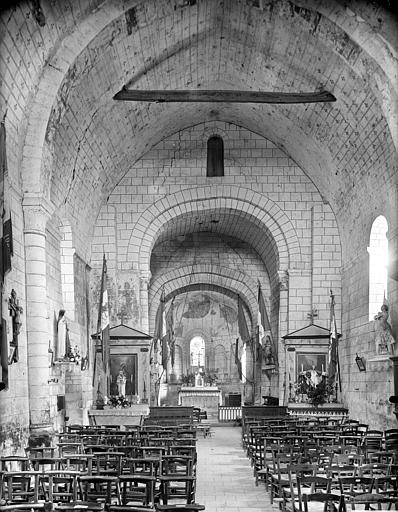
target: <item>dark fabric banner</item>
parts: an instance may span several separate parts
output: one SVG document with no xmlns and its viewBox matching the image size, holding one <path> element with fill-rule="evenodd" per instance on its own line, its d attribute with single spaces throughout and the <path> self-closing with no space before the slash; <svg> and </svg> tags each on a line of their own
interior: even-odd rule
<svg viewBox="0 0 398 512">
<path fill-rule="evenodd" d="M 7 322 L 3 317 L 1 321 L 0 346 L 1 375 L 0 382 L 0 390 L 8 390 L 8 351 L 7 328 Z"/>
<path fill-rule="evenodd" d="M 259 342 L 262 346 L 262 347 L 269 343 L 271 347 L 272 353 L 272 357 L 275 364 L 277 364 L 278 358 L 278 350 L 276 342 L 273 338 L 270 324 L 263 295 L 260 284 L 258 287 L 258 322 Z"/>
<path fill-rule="evenodd" d="M 241 339 L 243 343 L 246 343 L 250 341 L 250 335 L 245 316 L 243 308 L 243 305 L 239 295 L 238 296 L 238 322 L 239 334 Z"/>
<path fill-rule="evenodd" d="M 235 363 L 237 366 L 238 371 L 239 379 L 242 380 L 242 366 L 241 361 L 239 357 L 239 340 L 237 337 L 235 345 Z"/>
</svg>

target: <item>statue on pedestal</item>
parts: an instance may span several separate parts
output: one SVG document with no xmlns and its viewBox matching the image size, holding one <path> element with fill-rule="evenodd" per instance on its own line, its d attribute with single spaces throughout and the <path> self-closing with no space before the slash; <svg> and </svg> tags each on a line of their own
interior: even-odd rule
<svg viewBox="0 0 398 512">
<path fill-rule="evenodd" d="M 118 396 L 123 396 L 123 398 L 126 394 L 126 376 L 122 368 L 119 371 L 118 377 L 117 378 L 118 392 Z"/>
<path fill-rule="evenodd" d="M 385 302 L 381 307 L 381 311 L 374 317 L 375 323 L 375 334 L 376 352 L 378 355 L 389 354 L 391 355 L 394 354 L 394 348 L 395 340 L 393 336 L 391 326 L 387 320 L 389 315 L 389 307 Z"/>
</svg>

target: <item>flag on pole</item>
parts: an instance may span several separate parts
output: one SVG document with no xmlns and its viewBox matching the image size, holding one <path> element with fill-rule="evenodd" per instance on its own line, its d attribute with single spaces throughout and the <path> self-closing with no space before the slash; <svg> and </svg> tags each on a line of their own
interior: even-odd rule
<svg viewBox="0 0 398 512">
<path fill-rule="evenodd" d="M 5 274 L 11 270 L 11 257 L 13 253 L 12 221 L 9 206 L 6 200 L 5 187 L 6 178 L 8 170 L 7 167 L 6 144 L 6 135 L 5 120 L 4 117 L 0 124 L 0 192 L 1 196 L 0 211 L 1 216 L 0 231 L 1 240 L 0 255 L 0 284 L 3 285 Z"/>
<path fill-rule="evenodd" d="M 165 300 L 165 296 L 164 289 L 163 287 L 161 294 L 160 302 L 156 318 L 154 338 L 154 350 L 156 354 L 158 348 L 158 344 L 161 352 L 161 363 L 164 369 L 166 369 L 167 363 L 168 354 L 167 333 L 166 321 Z"/>
<path fill-rule="evenodd" d="M 1 318 L 1 324 L 0 326 L 1 330 L 0 335 L 0 366 L 0 390 L 8 390 L 8 350 L 7 327 L 6 320 L 3 318 Z"/>
<path fill-rule="evenodd" d="M 239 357 L 239 338 L 236 338 L 235 349 L 235 363 L 237 367 L 238 371 L 239 379 L 242 380 L 242 365 L 241 361 Z"/>
<path fill-rule="evenodd" d="M 277 347 L 273 338 L 270 324 L 265 303 L 264 298 L 262 292 L 260 283 L 258 283 L 258 323 L 257 321 L 258 329 L 258 341 L 261 347 L 265 346 L 267 342 L 267 337 L 271 346 L 272 356 L 273 361 L 277 364 L 278 356 L 278 352 Z"/>
<path fill-rule="evenodd" d="M 238 294 L 238 326 L 239 336 L 243 344 L 243 349 L 250 340 L 250 335 L 245 316 L 242 302 Z M 237 366 L 240 380 L 242 380 L 242 361 L 240 357 L 239 343 L 239 339 L 237 337 L 235 347 L 235 363 Z"/>
<path fill-rule="evenodd" d="M 101 278 L 101 285 L 99 301 L 99 309 L 97 327 L 97 332 L 100 337 L 101 341 L 101 350 L 102 358 L 105 368 L 107 363 L 107 357 L 109 349 L 109 306 L 107 284 L 107 266 L 105 254 L 103 256 L 103 262 Z"/>
<path fill-rule="evenodd" d="M 335 301 L 334 296 L 331 289 L 330 291 L 331 302 L 330 307 L 330 333 L 328 371 L 328 377 L 329 385 L 334 386 L 337 382 L 341 393 L 341 385 L 340 372 L 338 350 L 338 336 L 336 324 L 335 311 Z"/>
<path fill-rule="evenodd" d="M 242 302 L 239 295 L 238 296 L 238 323 L 239 335 L 244 345 L 246 343 L 250 340 L 250 335 L 245 316 Z"/>
<path fill-rule="evenodd" d="M 175 357 L 175 344 L 174 321 L 174 302 L 175 296 L 171 302 L 169 309 L 166 316 L 166 329 L 167 333 L 168 343 L 170 354 L 171 365 L 174 369 Z"/>
</svg>

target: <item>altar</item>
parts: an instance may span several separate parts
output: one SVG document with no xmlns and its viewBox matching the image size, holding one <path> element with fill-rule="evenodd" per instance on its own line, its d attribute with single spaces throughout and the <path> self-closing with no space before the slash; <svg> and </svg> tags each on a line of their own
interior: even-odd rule
<svg viewBox="0 0 398 512">
<path fill-rule="evenodd" d="M 183 387 L 179 390 L 178 399 L 178 404 L 184 406 L 192 406 L 207 411 L 208 415 L 218 415 L 218 406 L 222 404 L 222 392 L 218 387 L 212 386 L 202 386 L 200 387 Z"/>
<path fill-rule="evenodd" d="M 148 404 L 133 404 L 129 407 L 120 409 L 107 406 L 100 410 L 96 409 L 92 409 L 88 411 L 90 425 L 111 426 L 117 425 L 123 428 L 131 426 L 139 426 L 143 423 L 143 418 L 149 416 L 149 408 Z"/>
</svg>

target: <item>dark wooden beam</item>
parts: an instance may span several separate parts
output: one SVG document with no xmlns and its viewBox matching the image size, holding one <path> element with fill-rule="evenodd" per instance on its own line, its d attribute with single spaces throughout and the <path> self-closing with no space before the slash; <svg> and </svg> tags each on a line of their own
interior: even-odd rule
<svg viewBox="0 0 398 512">
<path fill-rule="evenodd" d="M 259 103 L 282 104 L 308 103 L 323 102 L 333 102 L 337 100 L 334 95 L 327 91 L 303 93 L 290 93 L 251 91 L 223 90 L 136 90 L 124 88 L 113 97 L 114 100 L 125 101 L 158 102 L 213 102 L 236 103 Z"/>
</svg>

